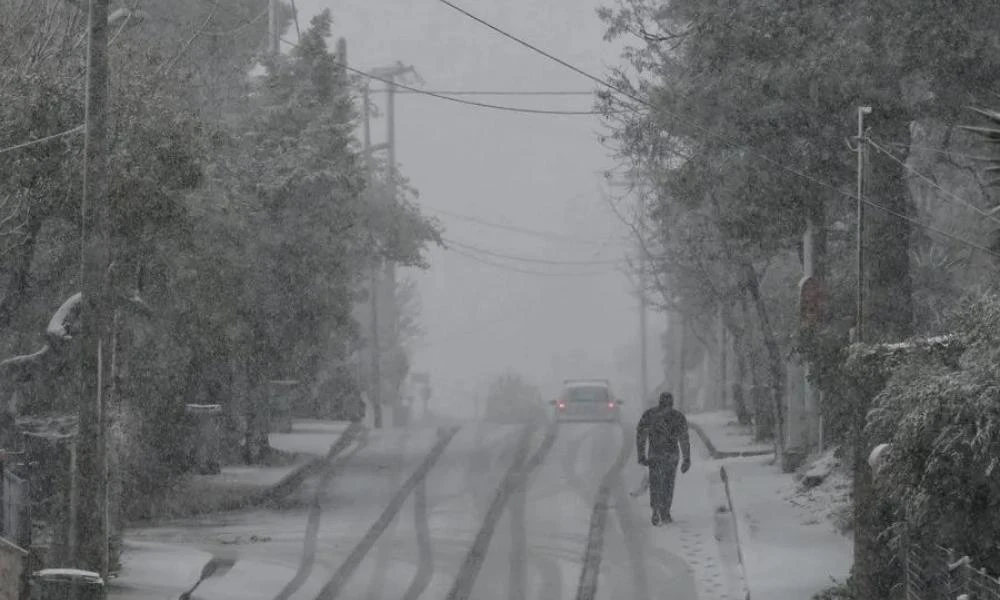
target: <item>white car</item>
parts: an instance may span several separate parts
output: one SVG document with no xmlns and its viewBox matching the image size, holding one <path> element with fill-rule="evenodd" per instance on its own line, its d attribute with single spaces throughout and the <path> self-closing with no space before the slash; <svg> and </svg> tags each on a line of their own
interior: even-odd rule
<svg viewBox="0 0 1000 600">
<path fill-rule="evenodd" d="M 619 422 L 621 418 L 621 412 L 620 408 L 623 402 L 615 397 L 608 380 L 602 379 L 570 379 L 564 381 L 563 391 L 559 398 L 550 402 L 555 408 L 555 420 L 560 421 L 608 421 Z"/>
</svg>

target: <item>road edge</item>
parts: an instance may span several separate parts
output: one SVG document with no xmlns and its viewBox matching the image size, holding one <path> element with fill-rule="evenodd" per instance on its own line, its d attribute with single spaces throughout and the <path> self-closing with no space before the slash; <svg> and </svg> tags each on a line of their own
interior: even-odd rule
<svg viewBox="0 0 1000 600">
<path fill-rule="evenodd" d="M 751 600 L 751 592 L 750 583 L 745 563 L 743 546 L 744 536 L 741 535 L 742 528 L 740 518 L 733 501 L 729 483 L 728 472 L 723 464 L 719 471 L 719 477 L 723 485 L 728 513 L 728 520 L 736 551 L 742 583 L 740 591 L 745 600 Z M 726 521 L 727 519 L 721 518 L 717 512 L 716 516 L 717 520 Z"/>
</svg>

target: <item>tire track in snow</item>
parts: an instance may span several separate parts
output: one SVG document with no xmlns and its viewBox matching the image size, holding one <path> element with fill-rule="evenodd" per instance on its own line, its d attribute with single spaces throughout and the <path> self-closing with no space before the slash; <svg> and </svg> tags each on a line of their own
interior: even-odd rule
<svg viewBox="0 0 1000 600">
<path fill-rule="evenodd" d="M 379 518 L 355 547 L 317 596 L 317 600 L 332 600 L 338 597 L 344 586 L 379 538 L 399 512 L 409 495 L 426 476 L 442 454 L 459 429 L 457 426 L 439 431 L 439 438 L 420 466 L 411 475 L 393 497 Z"/>
<path fill-rule="evenodd" d="M 369 587 L 368 600 L 382 600 L 382 590 L 385 580 L 383 575 L 384 567 L 388 563 L 391 549 L 390 544 L 381 544 L 376 557 L 376 564 Z M 402 476 L 402 468 L 405 463 L 404 458 L 408 442 L 411 436 L 411 430 L 406 428 L 395 446 L 397 451 L 396 469 L 392 478 L 392 488 L 396 488 Z M 390 537 L 396 529 L 399 521 L 394 519 L 390 533 Z"/>
<path fill-rule="evenodd" d="M 326 465 L 317 484 L 310 507 L 303 544 L 303 550 L 299 565 L 294 576 L 279 593 L 275 596 L 275 600 L 286 600 L 302 586 L 311 574 L 315 564 L 318 533 L 322 512 L 322 501 L 332 480 L 334 474 L 351 458 L 359 451 L 368 444 L 368 428 L 361 430 L 355 446 L 348 454 L 339 455 L 353 440 L 341 441 L 346 438 L 341 437 L 330 449 L 327 455 L 328 461 L 336 457 L 333 463 Z"/>
<path fill-rule="evenodd" d="M 525 483 L 529 474 L 542 463 L 554 443 L 558 430 L 556 423 L 550 423 L 546 430 L 546 435 L 540 447 L 530 459 L 526 460 L 532 437 L 537 428 L 532 426 L 524 433 L 518 443 L 518 449 L 513 461 L 504 478 L 499 485 L 482 524 L 448 595 L 446 600 L 469 600 L 474 583 L 482 566 L 491 539 L 497 523 L 512 492 Z"/>
<path fill-rule="evenodd" d="M 525 486 L 521 486 L 516 490 L 510 493 L 513 495 L 510 512 L 511 542 L 509 558 L 510 562 L 510 569 L 508 587 L 508 595 L 510 600 L 526 600 L 526 556 L 528 552 L 526 525 L 526 499 L 527 495 Z"/>
<path fill-rule="evenodd" d="M 427 480 L 423 478 L 417 488 L 415 494 L 415 524 L 419 561 L 416 573 L 402 600 L 416 600 L 423 594 L 430 582 L 434 573 L 433 552 L 430 539 L 428 506 L 427 501 Z"/>
<path fill-rule="evenodd" d="M 563 457 L 562 462 L 562 468 L 567 478 L 570 487 L 578 494 L 585 504 L 591 503 L 591 493 L 584 478 L 580 476 L 576 469 L 581 451 L 584 443 L 590 437 L 590 433 L 594 429 L 587 429 L 579 435 L 571 440 Z"/>
<path fill-rule="evenodd" d="M 587 545 L 583 557 L 583 566 L 581 573 L 576 596 L 577 600 L 595 600 L 598 587 L 598 577 L 602 560 L 604 533 L 606 528 L 608 505 L 612 485 L 619 479 L 621 470 L 630 453 L 631 447 L 623 424 L 619 424 L 622 432 L 622 446 L 614 464 L 606 473 L 603 478 L 592 509 Z"/>
<path fill-rule="evenodd" d="M 516 444 L 508 450 L 507 436 L 500 436 L 500 439 L 487 443 L 487 437 L 484 433 L 484 429 L 490 430 L 485 423 L 481 423 L 476 426 L 474 437 L 477 442 L 476 448 L 469 457 L 466 473 L 466 481 L 472 483 L 466 487 L 466 492 L 471 498 L 474 507 L 479 515 L 485 515 L 495 491 L 487 485 L 489 484 L 482 475 L 492 473 L 497 464 L 507 460 L 512 454 L 516 454 L 518 448 Z M 484 485 L 479 485 L 480 481 L 484 481 Z"/>
<path fill-rule="evenodd" d="M 416 573 L 402 600 L 415 600 L 421 596 L 428 586 L 433 578 L 434 570 L 434 556 L 429 527 L 429 513 L 432 506 L 427 503 L 427 481 L 425 477 L 421 482 L 416 491 L 415 510 L 415 523 L 419 556 Z M 477 441 L 477 448 L 473 455 L 468 471 L 470 476 L 488 472 L 492 467 L 490 450 L 495 448 L 497 444 L 484 447 L 482 433 L 486 423 L 479 422 L 474 426 L 473 439 Z M 457 495 L 438 499 L 435 504 L 446 502 L 457 497 Z M 474 491 L 468 490 L 464 493 L 471 493 L 476 500 Z"/>
</svg>

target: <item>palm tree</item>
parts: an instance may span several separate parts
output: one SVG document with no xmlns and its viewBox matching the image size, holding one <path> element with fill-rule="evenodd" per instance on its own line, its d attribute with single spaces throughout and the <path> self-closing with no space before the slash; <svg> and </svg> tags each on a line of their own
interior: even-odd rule
<svg viewBox="0 0 1000 600">
<path fill-rule="evenodd" d="M 991 156 L 984 158 L 985 166 L 982 172 L 992 179 L 986 182 L 986 187 L 1000 187 L 1000 111 L 975 108 L 971 109 L 988 120 L 988 124 L 981 126 L 961 126 L 960 128 L 978 135 L 988 144 L 992 150 L 998 150 Z M 989 249 L 1000 254 L 1000 230 L 996 230 Z M 989 211 L 993 213 L 1000 212 L 1000 204 Z"/>
</svg>

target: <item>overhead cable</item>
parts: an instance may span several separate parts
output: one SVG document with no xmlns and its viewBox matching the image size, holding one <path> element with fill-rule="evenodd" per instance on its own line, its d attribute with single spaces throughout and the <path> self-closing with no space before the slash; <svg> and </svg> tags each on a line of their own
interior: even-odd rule
<svg viewBox="0 0 1000 600">
<path fill-rule="evenodd" d="M 83 132 L 85 128 L 83 124 L 68 130 L 37 139 L 28 141 L 8 147 L 0 149 L 0 154 L 6 153 L 40 144 L 57 139 L 78 133 Z"/>
</svg>

